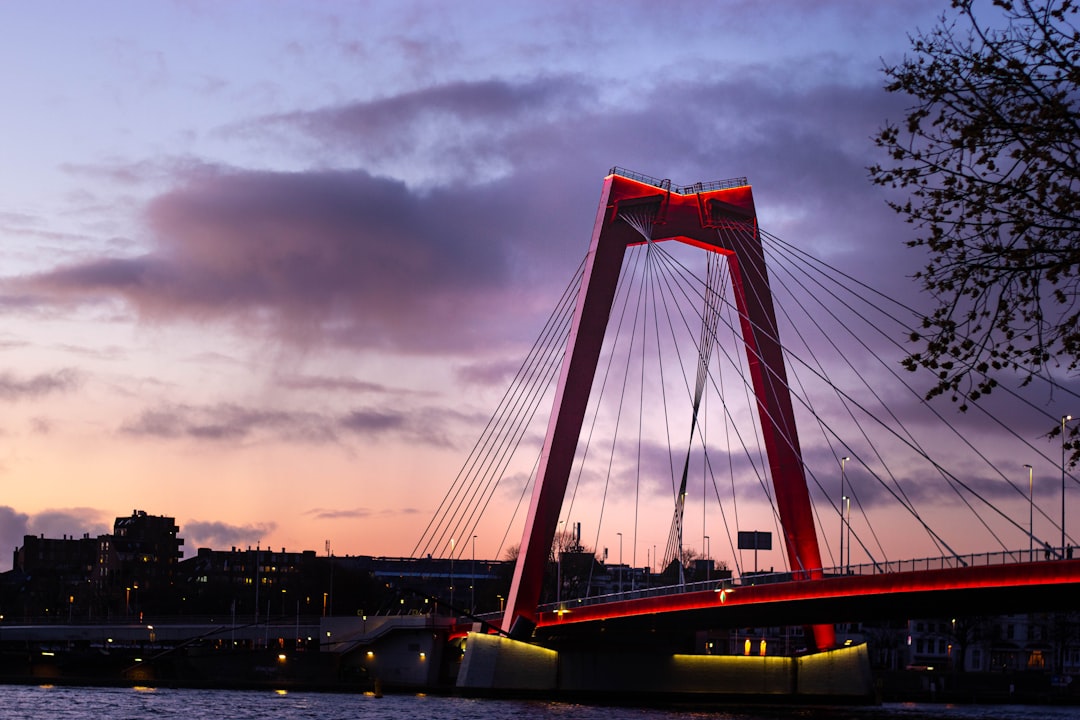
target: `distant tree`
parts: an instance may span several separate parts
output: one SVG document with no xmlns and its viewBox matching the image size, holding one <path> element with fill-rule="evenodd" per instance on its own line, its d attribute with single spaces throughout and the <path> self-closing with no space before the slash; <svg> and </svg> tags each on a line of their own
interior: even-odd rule
<svg viewBox="0 0 1080 720">
<path fill-rule="evenodd" d="M 930 255 L 918 278 L 937 304 L 910 339 L 920 347 L 904 360 L 908 369 L 927 368 L 937 375 L 928 397 L 946 394 L 962 408 L 995 388 L 1000 371 L 1019 372 L 1025 383 L 1054 366 L 1075 374 L 1080 364 L 1080 38 L 1075 0 L 994 0 L 993 6 L 968 0 L 954 0 L 935 28 L 911 37 L 913 55 L 884 68 L 888 92 L 903 93 L 915 99 L 902 123 L 885 125 L 875 137 L 877 145 L 887 151 L 891 162 L 869 168 L 874 184 L 910 191 L 909 198 L 889 204 L 920 233 L 907 245 L 926 249 Z M 1080 447 L 1074 439 L 1074 463 Z"/>
<path fill-rule="evenodd" d="M 555 562 L 559 555 L 564 552 L 583 553 L 589 553 L 593 551 L 578 542 L 575 534 L 570 531 L 558 531 L 553 538 L 549 556 L 549 562 Z M 503 560 L 510 562 L 515 562 L 520 554 L 520 544 L 515 544 L 506 548 L 503 554 Z"/>
<path fill-rule="evenodd" d="M 704 554 L 700 553 L 695 549 L 687 547 L 684 547 L 681 552 L 681 556 L 680 561 L 684 568 L 692 567 L 695 561 L 699 559 L 704 559 Z"/>
<path fill-rule="evenodd" d="M 568 530 L 557 531 L 553 539 L 551 550 L 551 558 L 553 561 L 557 559 L 561 553 L 587 553 L 592 551 L 580 544 L 575 533 Z"/>
</svg>

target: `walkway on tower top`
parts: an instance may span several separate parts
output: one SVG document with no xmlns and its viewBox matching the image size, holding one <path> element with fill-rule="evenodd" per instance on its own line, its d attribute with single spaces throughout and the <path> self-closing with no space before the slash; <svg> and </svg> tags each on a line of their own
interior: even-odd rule
<svg viewBox="0 0 1080 720">
<path fill-rule="evenodd" d="M 700 182 L 689 185 L 681 185 L 673 184 L 670 179 L 659 179 L 640 173 L 616 166 L 609 171 L 609 175 L 626 178 L 680 195 L 691 195 L 719 190 L 726 190 L 749 185 L 746 176 L 706 182 Z"/>
</svg>

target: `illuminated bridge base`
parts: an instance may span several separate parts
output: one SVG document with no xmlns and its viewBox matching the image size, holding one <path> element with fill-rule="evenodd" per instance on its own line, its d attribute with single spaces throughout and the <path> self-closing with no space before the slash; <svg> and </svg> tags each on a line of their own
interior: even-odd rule
<svg viewBox="0 0 1080 720">
<path fill-rule="evenodd" d="M 850 647 L 800 657 L 695 655 L 641 651 L 565 648 L 555 651 L 501 637 L 470 632 L 457 683 L 460 690 L 476 693 L 530 693 L 568 697 L 597 696 L 631 702 L 649 699 L 679 698 L 790 701 L 867 702 L 873 700 L 873 685 L 866 645 Z"/>
</svg>

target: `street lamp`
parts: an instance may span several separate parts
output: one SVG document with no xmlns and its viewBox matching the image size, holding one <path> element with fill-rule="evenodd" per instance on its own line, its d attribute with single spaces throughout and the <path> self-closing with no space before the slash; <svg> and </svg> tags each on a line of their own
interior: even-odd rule
<svg viewBox="0 0 1080 720">
<path fill-rule="evenodd" d="M 704 536 L 705 546 L 705 551 L 707 564 L 706 565 L 706 580 L 708 581 L 710 578 L 712 565 L 712 561 L 710 555 L 710 536 L 706 535 Z"/>
<path fill-rule="evenodd" d="M 1062 486 L 1061 503 L 1062 507 L 1061 526 L 1061 538 L 1062 558 L 1066 558 L 1066 531 L 1065 527 L 1066 511 L 1066 501 L 1065 497 L 1066 485 L 1066 423 L 1074 418 L 1070 415 L 1064 415 L 1061 420 L 1062 430 L 1062 461 L 1061 465 L 1062 473 Z"/>
<path fill-rule="evenodd" d="M 451 551 L 450 556 L 450 605 L 451 613 L 455 612 L 453 608 L 454 604 L 454 558 L 455 538 L 450 538 L 450 547 Z"/>
<path fill-rule="evenodd" d="M 472 613 L 476 613 L 475 598 L 475 593 L 476 571 L 475 562 L 476 558 L 475 543 L 477 536 L 473 534 L 472 539 L 472 566 L 471 571 L 472 576 L 470 580 L 470 608 Z"/>
<path fill-rule="evenodd" d="M 851 496 L 844 496 L 843 500 L 845 501 L 846 509 L 847 548 L 846 569 L 846 574 L 850 574 L 850 552 L 851 548 L 850 527 L 850 506 Z"/>
<path fill-rule="evenodd" d="M 620 532 L 616 532 L 619 539 L 619 592 L 623 592 L 623 570 L 622 566 L 623 562 L 623 555 L 622 551 L 623 547 L 623 534 Z"/>
<path fill-rule="evenodd" d="M 841 530 L 839 548 L 839 562 L 842 567 L 844 564 L 844 502 L 847 498 L 846 493 L 846 462 L 851 459 L 848 455 L 841 458 L 841 466 L 842 472 L 841 481 L 841 492 L 842 500 L 840 508 Z"/>
<path fill-rule="evenodd" d="M 1029 471 L 1029 562 L 1034 560 L 1033 549 L 1033 467 L 1029 464 L 1023 464 Z"/>
</svg>

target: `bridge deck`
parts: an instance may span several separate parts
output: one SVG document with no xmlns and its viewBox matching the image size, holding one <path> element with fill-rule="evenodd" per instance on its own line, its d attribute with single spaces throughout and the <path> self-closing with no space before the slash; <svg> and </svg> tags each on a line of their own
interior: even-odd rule
<svg viewBox="0 0 1080 720">
<path fill-rule="evenodd" d="M 540 638 L 620 630 L 705 629 L 799 625 L 885 619 L 962 616 L 1076 609 L 1076 592 L 1080 590 L 1080 560 L 1056 560 L 1052 561 L 961 567 L 867 575 L 850 575 L 811 580 L 727 587 L 718 582 L 713 589 L 589 604 L 575 600 L 562 603 L 558 609 L 541 610 L 536 633 Z"/>
</svg>

